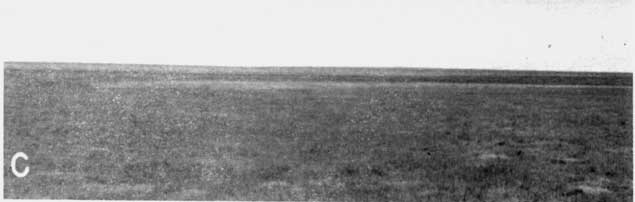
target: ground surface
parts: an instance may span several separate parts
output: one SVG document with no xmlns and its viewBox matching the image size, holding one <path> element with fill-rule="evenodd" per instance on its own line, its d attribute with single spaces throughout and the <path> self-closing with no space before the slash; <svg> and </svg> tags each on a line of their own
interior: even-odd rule
<svg viewBox="0 0 635 202">
<path fill-rule="evenodd" d="M 29 155 L 30 174 L 22 179 L 14 177 L 5 161 L 5 198 L 203 200 L 310 200 L 345 201 L 632 201 L 632 92 L 631 75 L 601 74 L 546 76 L 521 76 L 524 82 L 508 82 L 500 73 L 487 77 L 468 72 L 473 77 L 449 76 L 437 71 L 435 77 L 392 75 L 386 80 L 388 70 L 370 76 L 331 73 L 337 76 L 289 74 L 266 77 L 267 73 L 244 72 L 239 74 L 166 71 L 120 71 L 50 68 L 43 64 L 6 64 L 4 104 L 4 157 L 7 161 L 15 152 L 22 151 Z M 567 84 L 601 84 L 601 86 L 573 86 Z M 451 78 L 459 82 L 451 83 L 438 78 Z"/>
</svg>

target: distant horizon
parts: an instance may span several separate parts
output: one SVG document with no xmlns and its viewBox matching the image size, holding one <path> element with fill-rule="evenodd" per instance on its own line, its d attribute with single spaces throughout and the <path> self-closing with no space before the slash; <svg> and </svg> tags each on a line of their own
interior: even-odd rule
<svg viewBox="0 0 635 202">
<path fill-rule="evenodd" d="M 498 71 L 521 72 L 570 73 L 595 73 L 634 74 L 634 71 L 592 71 L 594 70 L 585 71 L 550 69 L 542 70 L 544 69 L 529 69 L 507 68 L 490 68 L 450 67 L 422 66 L 351 66 L 335 65 L 331 66 L 317 65 L 225 65 L 203 64 L 172 64 L 150 63 L 129 63 L 107 62 L 91 62 L 59 61 L 30 61 L 11 60 L 7 61 L 3 61 L 3 69 L 6 64 L 14 63 L 19 64 L 21 63 L 26 64 L 58 64 L 67 65 L 72 64 L 95 65 L 119 65 L 123 66 L 127 65 L 150 66 L 188 67 L 211 68 L 331 68 L 335 69 L 339 68 L 350 69 L 379 69 L 386 70 L 393 69 L 397 70 L 401 69 L 408 70 L 445 70 L 468 71 Z"/>
</svg>

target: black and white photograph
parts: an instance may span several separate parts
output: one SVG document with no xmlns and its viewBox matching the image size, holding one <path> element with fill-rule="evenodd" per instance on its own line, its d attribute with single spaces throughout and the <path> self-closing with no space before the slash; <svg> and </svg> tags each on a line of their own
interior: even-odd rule
<svg viewBox="0 0 635 202">
<path fill-rule="evenodd" d="M 319 0 L 149 1 L 9 0 L 0 2 L 0 54 L 2 85 L 2 199 L 156 201 L 415 201 L 518 202 L 633 201 L 633 12 L 633 0 L 401 0 Z"/>
</svg>

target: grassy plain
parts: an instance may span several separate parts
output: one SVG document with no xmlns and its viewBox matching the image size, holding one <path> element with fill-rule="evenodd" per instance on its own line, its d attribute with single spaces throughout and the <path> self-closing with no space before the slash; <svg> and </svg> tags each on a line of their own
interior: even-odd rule
<svg viewBox="0 0 635 202">
<path fill-rule="evenodd" d="M 420 70 L 316 70 L 243 70 L 237 73 L 226 70 L 194 72 L 158 70 L 107 69 L 68 68 L 77 64 L 5 63 L 4 122 L 4 157 L 7 161 L 15 152 L 22 151 L 29 155 L 28 165 L 32 171 L 24 178 L 17 178 L 10 173 L 8 162 L 4 164 L 5 198 L 201 200 L 309 200 L 332 201 L 632 201 L 632 74 L 626 74 Z M 513 76 L 525 79 L 509 81 Z"/>
</svg>

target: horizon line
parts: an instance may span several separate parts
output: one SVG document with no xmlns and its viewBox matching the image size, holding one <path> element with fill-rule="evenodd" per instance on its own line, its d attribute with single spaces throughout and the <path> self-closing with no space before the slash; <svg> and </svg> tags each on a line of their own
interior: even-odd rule
<svg viewBox="0 0 635 202">
<path fill-rule="evenodd" d="M 10 63 L 19 64 L 72 64 L 95 65 L 127 65 L 150 66 L 170 66 L 175 67 L 222 68 L 245 68 L 249 69 L 266 68 L 284 68 L 288 69 L 299 68 L 305 68 L 312 69 L 310 68 L 351 69 L 366 69 L 389 70 L 393 69 L 398 70 L 443 70 L 470 71 L 484 71 L 507 72 L 528 72 L 526 73 L 534 72 L 538 73 L 542 72 L 547 73 L 587 73 L 610 74 L 628 74 L 633 75 L 634 71 L 609 71 L 567 70 L 553 70 L 531 69 L 509 69 L 479 68 L 457 67 L 407 66 L 348 66 L 344 65 L 340 66 L 330 65 L 206 65 L 184 64 L 175 64 L 143 63 L 126 63 L 104 62 L 76 62 L 54 61 L 3 61 L 3 67 Z"/>
</svg>

